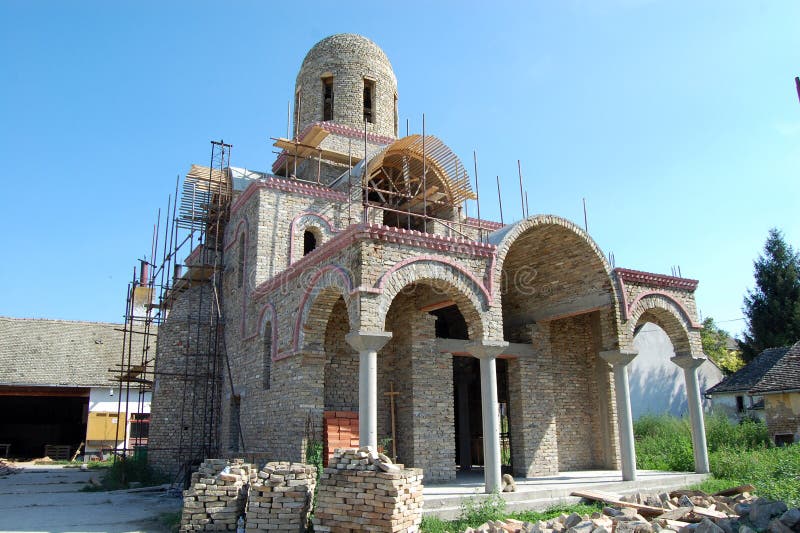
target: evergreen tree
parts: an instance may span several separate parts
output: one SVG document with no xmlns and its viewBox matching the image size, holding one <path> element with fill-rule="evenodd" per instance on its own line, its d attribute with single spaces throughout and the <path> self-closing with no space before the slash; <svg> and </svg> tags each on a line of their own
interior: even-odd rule
<svg viewBox="0 0 800 533">
<path fill-rule="evenodd" d="M 800 256 L 784 240 L 781 232 L 774 228 L 770 230 L 764 249 L 764 254 L 754 262 L 754 275 L 757 286 L 745 296 L 743 310 L 748 323 L 748 331 L 744 332 L 743 353 L 745 360 L 749 361 L 765 349 L 793 344 L 800 339 Z"/>
</svg>

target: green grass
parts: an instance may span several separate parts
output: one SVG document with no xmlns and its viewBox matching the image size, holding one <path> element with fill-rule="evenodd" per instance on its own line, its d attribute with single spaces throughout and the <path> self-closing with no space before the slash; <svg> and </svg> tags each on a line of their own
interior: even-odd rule
<svg viewBox="0 0 800 533">
<path fill-rule="evenodd" d="M 505 502 L 499 494 L 490 495 L 484 499 L 476 497 L 472 498 L 467 498 L 462 502 L 461 515 L 458 520 L 444 520 L 430 516 L 423 517 L 421 528 L 421 533 L 454 533 L 463 531 L 469 527 L 476 527 L 490 520 L 499 520 L 509 518 L 531 522 L 553 518 L 563 513 L 568 514 L 574 512 L 584 515 L 589 515 L 603 508 L 599 505 L 585 505 L 581 504 L 570 506 L 560 506 L 551 508 L 545 511 L 533 511 L 505 512 Z"/>
<path fill-rule="evenodd" d="M 109 466 L 105 470 L 99 486 L 93 485 L 87 485 L 82 490 L 90 492 L 95 491 L 104 491 L 130 488 L 130 484 L 135 482 L 145 486 L 158 485 L 167 482 L 167 478 L 150 467 L 147 463 L 146 457 L 140 456 L 141 457 L 119 458 Z"/>
<path fill-rule="evenodd" d="M 756 494 L 770 498 L 784 501 L 790 506 L 800 506 L 800 444 L 779 448 L 771 446 L 766 426 L 761 422 L 750 420 L 732 424 L 722 415 L 708 417 L 706 421 L 706 433 L 708 444 L 710 469 L 713 477 L 699 486 L 701 491 L 712 492 L 738 485 L 751 484 L 756 487 Z M 638 468 L 678 471 L 692 471 L 694 466 L 690 428 L 688 420 L 665 416 L 640 418 L 634 425 Z"/>
</svg>

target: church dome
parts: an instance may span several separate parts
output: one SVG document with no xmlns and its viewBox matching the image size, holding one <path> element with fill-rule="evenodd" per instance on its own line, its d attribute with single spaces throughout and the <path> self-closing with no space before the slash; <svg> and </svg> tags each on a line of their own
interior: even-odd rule
<svg viewBox="0 0 800 533">
<path fill-rule="evenodd" d="M 397 137 L 397 81 L 391 65 L 385 53 L 372 41 L 357 34 L 337 34 L 325 38 L 313 46 L 304 59 L 296 80 L 295 93 L 295 113 L 294 124 L 296 133 L 302 132 L 307 125 L 317 122 L 330 122 L 362 130 L 366 121 L 367 131 L 381 135 Z"/>
</svg>

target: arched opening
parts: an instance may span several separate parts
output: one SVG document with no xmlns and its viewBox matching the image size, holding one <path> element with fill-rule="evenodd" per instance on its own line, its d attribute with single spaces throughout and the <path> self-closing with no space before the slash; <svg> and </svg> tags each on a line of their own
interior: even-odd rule
<svg viewBox="0 0 800 533">
<path fill-rule="evenodd" d="M 325 366 L 324 371 L 324 411 L 358 412 L 359 361 L 358 355 L 346 341 L 345 337 L 350 330 L 348 321 L 340 319 L 347 316 L 347 309 L 343 298 L 339 297 L 333 306 L 331 313 L 331 319 L 327 322 L 324 339 Z"/>
<path fill-rule="evenodd" d="M 308 254 L 314 250 L 317 246 L 317 235 L 310 229 L 306 229 L 303 234 L 303 254 L 304 256 Z"/>
<path fill-rule="evenodd" d="M 628 375 L 632 415 L 634 420 L 643 415 L 668 413 L 674 416 L 680 416 L 686 412 L 686 395 L 683 386 L 683 378 L 681 369 L 669 360 L 675 355 L 675 349 L 669 336 L 664 329 L 654 322 L 641 321 L 634 330 L 633 347 L 638 353 L 628 367 Z"/>
<path fill-rule="evenodd" d="M 462 341 L 477 337 L 482 330 L 479 314 L 469 299 L 450 284 L 441 280 L 425 279 L 409 283 L 394 295 L 385 317 L 385 330 L 392 332 L 392 338 L 379 353 L 378 378 L 379 403 L 378 416 L 378 434 L 389 452 L 396 450 L 398 462 L 424 469 L 427 481 L 455 479 L 459 452 L 463 451 L 467 468 L 480 463 L 472 460 L 473 455 L 480 455 L 482 451 L 478 445 L 471 451 L 471 439 L 481 439 L 480 396 L 476 367 L 459 362 L 478 361 L 464 353 L 456 357 L 444 350 L 443 341 Z M 477 398 L 477 408 L 469 406 Z M 394 417 L 395 423 L 394 435 L 391 422 Z M 463 404 L 456 405 L 460 397 Z"/>
<path fill-rule="evenodd" d="M 562 471 L 608 468 L 614 463 L 613 403 L 608 365 L 598 354 L 615 334 L 613 322 L 614 296 L 606 264 L 588 238 L 569 224 L 533 220 L 520 223 L 528 225 L 509 242 L 503 257 L 500 282 L 504 337 L 509 342 L 533 344 L 534 359 L 510 359 L 505 377 L 508 382 L 510 436 L 514 446 L 512 453 L 513 470 L 518 475 L 544 475 Z M 535 400 L 529 394 L 530 389 L 538 392 Z M 541 428 L 534 433 L 525 428 Z"/>
</svg>

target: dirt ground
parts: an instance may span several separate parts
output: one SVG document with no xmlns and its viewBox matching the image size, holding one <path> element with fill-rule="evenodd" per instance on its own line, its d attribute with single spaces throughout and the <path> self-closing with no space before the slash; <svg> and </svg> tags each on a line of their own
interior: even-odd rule
<svg viewBox="0 0 800 533">
<path fill-rule="evenodd" d="M 99 478 L 102 471 L 94 470 L 84 471 L 74 468 L 64 468 L 60 466 L 39 466 L 28 463 L 16 463 L 14 467 L 23 468 L 16 473 L 0 477 L 0 532 L 97 532 L 120 533 L 148 532 L 157 533 L 166 531 L 159 521 L 159 516 L 164 513 L 181 510 L 181 498 L 167 495 L 163 490 L 140 492 L 136 491 L 80 492 L 92 476 Z"/>
</svg>

